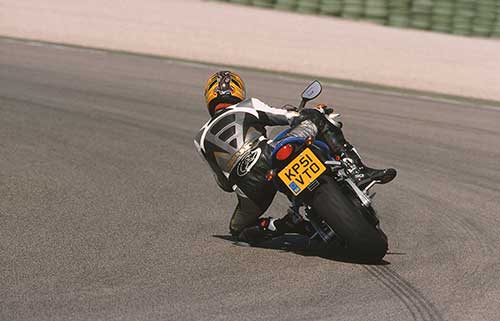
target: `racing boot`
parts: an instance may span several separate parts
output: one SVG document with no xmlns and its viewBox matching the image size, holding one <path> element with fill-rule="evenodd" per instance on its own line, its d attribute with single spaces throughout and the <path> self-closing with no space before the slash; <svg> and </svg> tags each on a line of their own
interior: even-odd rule
<svg viewBox="0 0 500 321">
<path fill-rule="evenodd" d="M 350 172 L 354 178 L 356 185 L 362 190 L 372 182 L 375 181 L 380 184 L 385 184 L 393 180 L 397 176 L 397 172 L 394 168 L 378 169 L 371 168 L 363 164 L 359 155 L 356 150 L 345 138 L 341 129 L 342 125 L 339 122 L 340 126 L 332 127 L 329 128 L 326 133 L 328 140 L 327 142 L 334 154 L 338 156 L 348 167 Z"/>
<path fill-rule="evenodd" d="M 311 236 L 315 231 L 312 225 L 309 221 L 304 220 L 301 216 L 294 218 L 294 215 L 289 211 L 284 217 L 275 221 L 274 224 L 280 232 L 285 233 L 295 233 L 306 236 Z"/>
<path fill-rule="evenodd" d="M 397 171 L 393 168 L 380 169 L 376 169 L 366 166 L 361 160 L 360 156 L 352 145 L 347 142 L 345 142 L 342 147 L 342 152 L 340 156 L 345 161 L 350 162 L 355 165 L 353 175 L 356 185 L 362 190 L 372 182 L 375 181 L 379 184 L 384 184 L 388 183 L 394 179 L 397 175 Z"/>
<path fill-rule="evenodd" d="M 269 217 L 267 218 L 261 218 L 258 220 L 258 224 L 247 227 L 242 230 L 237 237 L 238 240 L 244 242 L 248 243 L 251 245 L 257 244 L 285 234 L 278 231 L 274 223 L 277 219 Z"/>
<path fill-rule="evenodd" d="M 294 223 L 291 216 L 288 214 L 281 219 L 271 218 L 273 217 L 260 218 L 257 225 L 251 226 L 243 229 L 239 234 L 237 238 L 240 241 L 248 243 L 252 245 L 260 243 L 285 234 L 286 233 L 297 233 L 302 235 L 309 236 L 313 234 L 314 230 L 312 226 L 308 221 L 302 220 Z"/>
</svg>

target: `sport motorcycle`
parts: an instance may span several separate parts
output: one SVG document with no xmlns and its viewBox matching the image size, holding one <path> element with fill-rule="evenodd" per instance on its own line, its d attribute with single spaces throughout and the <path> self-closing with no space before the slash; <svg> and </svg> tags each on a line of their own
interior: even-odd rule
<svg viewBox="0 0 500 321">
<path fill-rule="evenodd" d="M 348 158 L 335 155 L 329 145 L 330 133 L 333 133 L 333 126 L 339 125 L 336 119 L 338 114 L 324 113 L 325 121 L 327 128 L 315 137 L 285 137 L 292 128 L 287 128 L 276 136 L 273 140 L 276 144 L 271 155 L 272 169 L 267 172 L 266 179 L 273 182 L 279 191 L 285 194 L 291 202 L 288 212 L 294 221 L 308 220 L 313 230 L 308 238 L 328 250 L 335 251 L 335 247 L 343 249 L 357 260 L 365 262 L 378 262 L 386 255 L 388 248 L 388 238 L 381 228 L 379 219 L 373 206 L 373 199 L 375 195 L 370 193 L 371 188 L 380 181 L 372 181 L 367 186 L 359 187 L 356 183 L 355 175 L 359 173 L 359 169 L 354 162 Z M 319 96 L 322 90 L 322 86 L 318 81 L 314 81 L 302 92 L 302 101 L 298 107 L 288 106 L 299 112 L 304 108 L 307 102 Z"/>
</svg>

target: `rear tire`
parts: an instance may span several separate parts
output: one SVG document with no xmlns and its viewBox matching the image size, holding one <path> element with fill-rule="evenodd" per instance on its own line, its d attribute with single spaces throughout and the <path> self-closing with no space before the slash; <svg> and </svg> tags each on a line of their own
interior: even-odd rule
<svg viewBox="0 0 500 321">
<path fill-rule="evenodd" d="M 321 184 L 315 191 L 311 205 L 314 212 L 317 216 L 325 220 L 340 239 L 342 246 L 346 250 L 344 254 L 357 261 L 373 263 L 380 262 L 387 252 L 388 248 L 387 238 L 384 232 L 380 229 L 378 225 L 374 225 L 365 215 L 372 215 L 368 209 L 364 208 L 359 204 L 355 204 L 345 193 L 335 180 L 330 177 L 324 177 L 319 180 Z"/>
</svg>

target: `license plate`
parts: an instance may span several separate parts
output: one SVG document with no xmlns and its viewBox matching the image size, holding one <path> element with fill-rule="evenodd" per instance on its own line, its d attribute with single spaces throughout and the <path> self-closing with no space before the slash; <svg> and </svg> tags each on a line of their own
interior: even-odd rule
<svg viewBox="0 0 500 321">
<path fill-rule="evenodd" d="M 278 174 L 279 177 L 292 192 L 295 196 L 299 194 L 321 175 L 326 169 L 322 162 L 321 162 L 309 148 L 307 148 L 302 152 L 282 170 Z"/>
</svg>

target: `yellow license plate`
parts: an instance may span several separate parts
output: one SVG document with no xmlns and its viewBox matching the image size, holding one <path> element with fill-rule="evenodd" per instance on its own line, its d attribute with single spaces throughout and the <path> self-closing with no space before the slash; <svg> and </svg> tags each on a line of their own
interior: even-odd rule
<svg viewBox="0 0 500 321">
<path fill-rule="evenodd" d="M 323 173 L 326 169 L 322 162 L 321 162 L 309 148 L 307 148 L 301 153 L 290 163 L 282 170 L 277 174 L 287 187 L 292 191 L 294 195 L 297 195 L 306 188 Z"/>
</svg>

